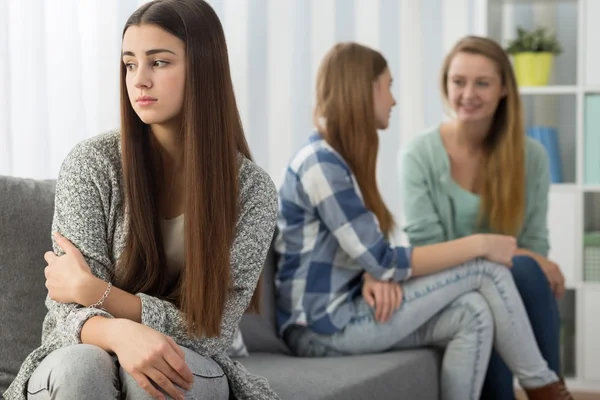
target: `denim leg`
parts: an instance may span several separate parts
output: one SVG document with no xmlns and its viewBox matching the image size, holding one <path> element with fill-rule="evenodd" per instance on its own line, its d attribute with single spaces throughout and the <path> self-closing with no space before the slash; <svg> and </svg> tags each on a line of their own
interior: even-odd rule
<svg viewBox="0 0 600 400">
<path fill-rule="evenodd" d="M 515 256 L 513 262 L 512 275 L 527 312 L 535 338 L 541 353 L 551 369 L 560 375 L 559 337 L 560 317 L 556 300 L 545 275 L 535 260 L 527 256 Z M 493 350 L 483 389 L 481 399 L 492 400 L 514 400 L 513 375 L 498 353 Z"/>
<path fill-rule="evenodd" d="M 513 375 L 506 364 L 502 359 L 496 350 L 493 350 L 491 356 L 480 400 L 515 400 L 515 395 Z"/>
<path fill-rule="evenodd" d="M 493 314 L 495 334 L 494 345 L 518 377 L 523 387 L 530 388 L 540 387 L 559 380 L 557 375 L 549 369 L 538 348 L 522 302 L 508 268 L 483 260 L 478 259 L 460 266 L 430 275 L 411 279 L 403 284 L 403 304 L 393 315 L 391 320 L 384 324 L 370 323 L 373 313 L 367 314 L 359 308 L 347 326 L 341 331 L 331 335 L 321 334 L 309 335 L 311 341 L 304 346 L 310 350 L 302 356 L 315 356 L 372 353 L 387 351 L 425 324 L 439 312 L 462 295 L 477 290 L 486 300 Z M 330 349 L 323 353 L 322 349 Z M 303 340 L 296 339 L 300 344 Z"/>
<path fill-rule="evenodd" d="M 459 297 L 430 319 L 422 326 L 389 349 L 407 349 L 431 346 L 445 348 L 440 375 L 441 389 L 441 400 L 477 400 L 481 391 L 493 342 L 493 317 L 486 301 L 478 292 L 469 292 Z M 305 328 L 293 328 L 286 338 L 298 356 L 334 356 L 341 355 L 333 350 L 316 335 Z M 355 300 L 359 315 L 356 321 L 365 332 L 370 331 L 383 332 L 387 329 L 380 329 L 372 310 L 361 297 Z M 377 336 L 366 336 L 374 341 L 379 341 L 381 334 Z"/>
<path fill-rule="evenodd" d="M 478 292 L 471 292 L 461 296 L 431 319 L 423 326 L 393 347 L 393 349 L 401 349 L 414 348 L 429 345 L 434 345 L 445 347 L 440 376 L 442 400 L 460 399 L 469 400 L 477 400 L 481 391 L 493 342 L 493 318 L 486 300 Z"/>
<path fill-rule="evenodd" d="M 27 400 L 78 400 L 82 399 L 97 400 L 119 399 L 118 387 L 119 383 L 116 363 L 106 351 L 96 346 L 85 344 L 78 344 L 59 349 L 49 354 L 40 364 L 33 373 L 28 382 L 27 395 Z"/>
<path fill-rule="evenodd" d="M 557 301 L 552 291 L 546 276 L 536 261 L 526 256 L 517 256 L 514 261 L 514 266 L 511 270 L 518 291 L 522 298 L 532 326 L 538 345 L 543 356 L 552 370 L 561 376 L 560 355 L 560 318 Z"/>
</svg>

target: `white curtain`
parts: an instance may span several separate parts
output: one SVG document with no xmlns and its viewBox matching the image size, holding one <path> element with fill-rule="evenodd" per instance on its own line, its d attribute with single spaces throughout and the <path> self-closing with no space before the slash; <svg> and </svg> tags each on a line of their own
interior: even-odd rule
<svg viewBox="0 0 600 400">
<path fill-rule="evenodd" d="M 2 101 L 0 109 L 0 174 L 36 178 L 55 178 L 63 158 L 76 143 L 94 134 L 118 127 L 118 67 L 120 47 L 120 33 L 126 17 L 138 6 L 138 1 L 116 0 L 91 1 L 69 0 L 0 0 L 0 90 Z"/>
<path fill-rule="evenodd" d="M 425 127 L 439 121 L 442 116 L 437 84 L 439 66 L 448 44 L 471 31 L 474 0 L 209 0 L 225 27 L 236 94 L 243 122 L 256 162 L 268 171 L 276 182 L 289 159 L 312 131 L 312 110 L 316 69 L 326 51 L 338 41 L 355 40 L 380 50 L 388 60 L 395 82 L 393 90 L 398 102 L 389 129 L 381 133 L 378 180 L 386 202 L 400 218 L 400 197 L 396 166 L 396 156 L 401 143 L 416 135 Z M 128 17 L 144 0 L 0 0 L 0 174 L 40 179 L 55 178 L 63 159 L 76 143 L 84 139 L 119 126 L 118 70 L 121 31 Z"/>
</svg>

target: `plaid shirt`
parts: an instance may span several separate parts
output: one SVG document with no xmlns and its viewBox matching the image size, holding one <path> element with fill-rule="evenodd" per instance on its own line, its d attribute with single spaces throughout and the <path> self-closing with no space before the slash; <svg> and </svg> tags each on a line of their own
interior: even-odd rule
<svg viewBox="0 0 600 400">
<path fill-rule="evenodd" d="M 363 271 L 367 272 L 378 280 L 404 281 L 410 277 L 411 247 L 395 247 L 388 242 L 380 230 L 378 221 L 374 213 L 367 209 L 354 176 L 346 162 L 318 133 L 310 137 L 310 142 L 297 153 L 286 170 L 279 193 L 278 233 L 275 243 L 275 249 L 278 254 L 278 270 L 276 278 L 277 305 L 277 321 L 281 335 L 291 323 L 306 326 L 319 333 L 332 334 L 343 328 L 355 312 L 353 300 L 361 292 Z"/>
</svg>

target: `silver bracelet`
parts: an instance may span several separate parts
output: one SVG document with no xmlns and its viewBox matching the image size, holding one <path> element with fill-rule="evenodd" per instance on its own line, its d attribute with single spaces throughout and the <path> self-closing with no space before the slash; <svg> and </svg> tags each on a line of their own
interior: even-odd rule
<svg viewBox="0 0 600 400">
<path fill-rule="evenodd" d="M 106 299 L 111 291 L 112 285 L 109 281 L 108 284 L 108 285 L 106 290 L 100 300 L 93 304 L 88 307 L 90 308 L 94 308 L 104 310 L 103 304 Z"/>
</svg>

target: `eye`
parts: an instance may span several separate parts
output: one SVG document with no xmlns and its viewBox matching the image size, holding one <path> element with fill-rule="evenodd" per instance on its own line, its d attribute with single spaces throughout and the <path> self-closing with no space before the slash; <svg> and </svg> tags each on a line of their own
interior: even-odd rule
<svg viewBox="0 0 600 400">
<path fill-rule="evenodd" d="M 134 63 L 126 63 L 125 66 L 127 71 L 134 71 L 132 70 L 136 67 Z"/>
<path fill-rule="evenodd" d="M 153 66 L 158 67 L 163 67 L 169 64 L 168 62 L 161 60 L 155 60 L 153 64 Z"/>
<path fill-rule="evenodd" d="M 480 81 L 479 83 L 478 81 L 478 86 L 485 87 L 489 86 L 489 83 L 485 81 Z"/>
<path fill-rule="evenodd" d="M 454 81 L 453 79 L 453 83 L 458 86 L 462 86 L 463 85 L 463 81 L 459 79 L 455 79 Z"/>
</svg>

